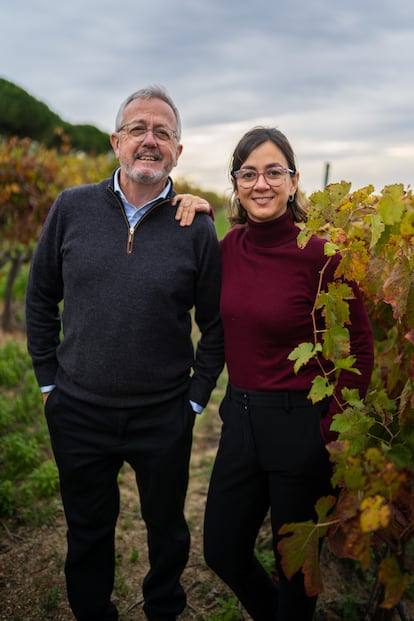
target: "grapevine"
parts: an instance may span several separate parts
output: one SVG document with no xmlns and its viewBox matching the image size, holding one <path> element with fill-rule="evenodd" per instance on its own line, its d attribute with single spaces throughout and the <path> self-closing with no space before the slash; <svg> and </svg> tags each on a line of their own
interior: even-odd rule
<svg viewBox="0 0 414 621">
<path fill-rule="evenodd" d="M 327 446 L 334 469 L 333 480 L 339 496 L 320 499 L 316 505 L 317 521 L 284 525 L 279 533 L 286 535 L 278 544 L 284 570 L 288 578 L 301 569 L 309 596 L 321 593 L 323 586 L 317 557 L 321 538 L 326 537 L 329 549 L 338 557 L 345 557 L 358 561 L 363 569 L 375 572 L 376 580 L 371 609 L 398 610 L 404 619 L 401 603 L 404 595 L 413 584 L 414 556 L 414 262 L 414 198 L 411 190 L 399 184 L 387 186 L 377 195 L 372 185 L 350 193 L 350 183 L 341 182 L 311 195 L 308 221 L 299 234 L 298 245 L 304 247 L 312 234 L 322 235 L 329 241 L 326 245 L 327 265 L 333 253 L 340 251 L 342 259 L 336 271 L 337 282 L 333 283 L 327 293 L 319 288 L 314 308 L 322 309 L 327 320 L 322 346 L 315 328 L 314 343 L 300 345 L 290 356 L 297 370 L 310 358 L 322 355 L 333 363 L 335 372 L 345 369 L 352 370 L 353 361 L 348 355 L 346 306 L 350 291 L 342 281 L 355 280 L 362 291 L 373 329 L 375 345 L 375 365 L 366 399 L 361 400 L 357 391 L 345 388 L 342 392 L 343 402 L 341 410 L 333 419 L 331 430 L 337 432 L 338 438 Z M 315 379 L 309 397 L 315 402 L 332 393 L 331 378 L 326 375 L 321 364 L 321 375 Z"/>
</svg>

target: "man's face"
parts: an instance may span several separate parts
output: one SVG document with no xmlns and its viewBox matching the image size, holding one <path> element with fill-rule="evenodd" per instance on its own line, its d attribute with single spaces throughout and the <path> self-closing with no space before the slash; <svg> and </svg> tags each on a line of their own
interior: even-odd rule
<svg viewBox="0 0 414 621">
<path fill-rule="evenodd" d="M 111 137 L 111 144 L 118 159 L 123 173 L 130 179 L 138 183 L 155 184 L 167 178 L 171 171 L 177 164 L 178 159 L 182 151 L 182 145 L 178 143 L 175 133 L 177 128 L 174 112 L 165 101 L 155 98 L 150 99 L 137 99 L 128 104 L 125 109 L 121 131 L 113 133 Z"/>
</svg>

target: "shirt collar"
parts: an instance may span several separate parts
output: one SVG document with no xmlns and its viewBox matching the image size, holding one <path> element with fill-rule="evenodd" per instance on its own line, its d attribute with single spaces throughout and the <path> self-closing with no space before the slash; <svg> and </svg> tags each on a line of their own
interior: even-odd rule
<svg viewBox="0 0 414 621">
<path fill-rule="evenodd" d="M 122 191 L 119 180 L 120 168 L 117 168 L 114 175 L 114 191 L 119 195 L 122 200 L 124 204 L 128 204 L 128 201 Z M 163 199 L 167 197 L 171 189 L 172 183 L 170 178 L 168 178 L 167 184 L 157 197 L 156 197 L 150 201 L 145 205 L 143 207 L 161 199 Z"/>
</svg>

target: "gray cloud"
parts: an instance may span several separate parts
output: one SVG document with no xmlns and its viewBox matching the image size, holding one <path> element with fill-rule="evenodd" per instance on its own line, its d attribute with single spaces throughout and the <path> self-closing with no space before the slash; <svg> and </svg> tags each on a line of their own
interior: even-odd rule
<svg viewBox="0 0 414 621">
<path fill-rule="evenodd" d="M 184 151 L 177 171 L 205 187 L 223 190 L 228 185 L 226 167 L 233 147 L 243 131 L 256 124 L 275 124 L 287 134 L 297 152 L 305 188 L 310 191 L 321 185 L 324 161 L 331 161 L 332 176 L 350 179 L 356 187 L 372 181 L 377 187 L 399 181 L 407 184 L 413 181 L 414 149 L 412 62 L 414 55 L 414 4 L 409 0 L 349 0 L 346 4 L 337 0 L 291 0 L 282 4 L 259 0 L 249 3 L 232 0 L 152 0 L 148 3 L 125 0 L 116 6 L 108 0 L 72 0 L 68 3 L 56 3 L 51 0 L 19 0 L 1 8 L 2 35 L 0 45 L 4 77 L 17 83 L 72 123 L 92 123 L 106 131 L 111 131 L 118 106 L 127 94 L 149 83 L 164 84 L 182 111 Z"/>
</svg>

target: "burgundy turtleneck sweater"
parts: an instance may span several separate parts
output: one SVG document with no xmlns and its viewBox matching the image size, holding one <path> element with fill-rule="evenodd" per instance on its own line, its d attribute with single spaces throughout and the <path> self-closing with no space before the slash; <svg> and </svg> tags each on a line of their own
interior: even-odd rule
<svg viewBox="0 0 414 621">
<path fill-rule="evenodd" d="M 222 263 L 223 274 L 222 279 L 221 314 L 224 327 L 226 360 L 230 382 L 238 388 L 256 391 L 298 391 L 309 390 L 314 377 L 321 374 L 317 361 L 312 360 L 295 374 L 293 368 L 294 363 L 288 360 L 288 356 L 299 343 L 314 342 L 313 326 L 311 314 L 317 293 L 321 269 L 327 261 L 324 251 L 325 240 L 313 236 L 304 249 L 298 248 L 297 241 L 298 229 L 288 212 L 272 222 L 259 223 L 249 220 L 245 226 L 238 226 L 230 230 L 221 243 Z M 334 392 L 342 403 L 341 387 L 358 388 L 361 398 L 365 395 L 370 379 L 373 363 L 373 339 L 369 320 L 358 289 L 354 283 L 350 283 L 354 289 L 355 299 L 349 301 L 351 324 L 347 326 L 350 332 L 351 352 L 357 359 L 355 365 L 362 375 L 342 371 Z M 333 439 L 334 435 L 328 433 L 333 414 L 339 410 L 336 400 L 332 399 L 329 415 L 322 422 L 321 431 L 325 441 Z M 340 259 L 339 255 L 334 257 L 325 273 L 323 287 L 333 279 L 335 268 Z M 323 320 L 319 317 L 319 325 L 323 328 Z"/>
</svg>

